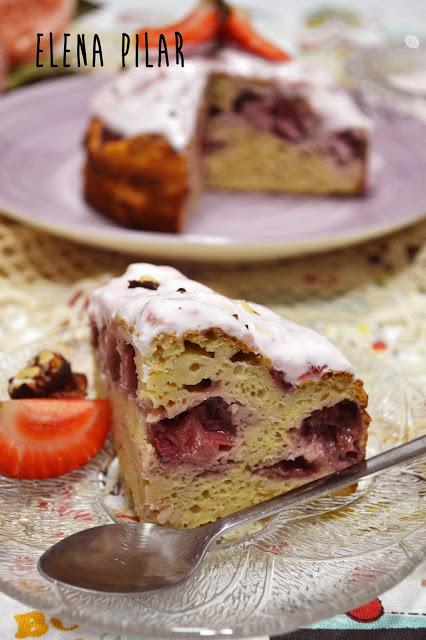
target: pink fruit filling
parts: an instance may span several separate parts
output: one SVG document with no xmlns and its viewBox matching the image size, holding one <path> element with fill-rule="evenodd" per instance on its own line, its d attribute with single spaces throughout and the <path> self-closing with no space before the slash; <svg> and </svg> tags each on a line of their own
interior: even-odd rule
<svg viewBox="0 0 426 640">
<path fill-rule="evenodd" d="M 291 430 L 291 441 L 285 452 L 285 458 L 270 466 L 254 469 L 254 473 L 262 474 L 272 478 L 290 479 L 321 475 L 347 467 L 363 458 L 363 424 L 359 408 L 355 402 L 344 400 L 333 406 L 314 411 L 310 416 L 303 420 L 300 426 Z M 221 451 L 229 451 L 236 442 L 236 427 L 232 420 L 230 406 L 221 397 L 213 397 L 171 419 L 164 419 L 150 426 L 149 436 L 160 461 L 164 463 L 199 465 L 207 465 L 215 460 Z"/>
<path fill-rule="evenodd" d="M 274 132 L 277 136 L 296 142 L 302 141 L 317 122 L 317 118 L 307 101 L 300 97 L 279 95 L 269 92 L 260 93 L 250 89 L 243 89 L 234 100 L 233 112 L 243 119 L 255 129 Z"/>
<path fill-rule="evenodd" d="M 354 401 L 344 400 L 331 407 L 326 407 L 315 411 L 303 421 L 300 426 L 292 430 L 292 438 L 290 448 L 285 458 L 273 465 L 256 470 L 256 472 L 271 477 L 290 479 L 307 477 L 315 475 L 324 475 L 347 467 L 363 459 L 364 454 L 363 445 L 363 425 L 360 411 L 358 405 Z"/>
<path fill-rule="evenodd" d="M 332 137 L 328 146 L 329 153 L 334 157 L 338 164 L 344 165 L 354 158 L 365 160 L 367 155 L 367 141 L 365 135 L 361 132 L 348 130 L 336 134 Z"/>
<path fill-rule="evenodd" d="M 330 155 L 339 165 L 345 165 L 356 159 L 364 160 L 367 154 L 367 141 L 365 135 L 361 132 L 350 130 L 331 133 L 325 133 L 321 129 L 320 119 L 307 100 L 300 96 L 278 94 L 274 91 L 260 90 L 255 90 L 251 88 L 242 88 L 234 100 L 232 112 L 223 111 L 216 107 L 211 107 L 208 113 L 208 118 L 212 123 L 212 127 L 207 128 L 204 143 L 204 151 L 209 154 L 222 150 L 227 144 L 218 134 L 218 125 L 220 121 L 230 124 L 241 120 L 255 130 L 272 133 L 279 138 L 294 144 L 309 144 L 313 142 L 326 154 Z"/>
<path fill-rule="evenodd" d="M 212 461 L 221 451 L 230 449 L 234 443 L 236 429 L 232 422 L 229 406 L 221 397 L 213 397 L 206 400 L 199 405 L 180 414 L 174 418 L 162 420 L 150 426 L 150 439 L 161 462 L 168 463 L 191 464 L 206 464 Z"/>
<path fill-rule="evenodd" d="M 272 478 L 290 479 L 324 475 L 351 465 L 364 458 L 364 427 L 360 409 L 354 401 L 344 400 L 331 407 L 325 407 L 315 411 L 298 426 L 292 429 L 290 442 L 283 450 L 283 458 L 270 466 L 253 469 L 253 473 L 262 474 Z M 228 404 L 221 397 L 213 396 L 171 419 L 163 419 L 149 427 L 149 438 L 161 462 L 205 466 L 217 460 L 221 452 L 229 451 L 236 443 L 237 424 L 244 428 L 249 428 L 252 421 L 245 416 L 244 407 L 236 403 Z M 93 332 L 93 342 L 97 346 L 99 357 L 110 381 L 116 384 L 131 397 L 135 397 L 138 384 L 134 348 L 123 340 L 114 326 Z M 271 369 L 271 375 L 277 384 L 287 392 L 293 389 L 278 373 Z M 207 379 L 188 389 L 192 391 L 212 390 L 211 380 Z M 309 375 L 317 375 L 322 373 L 313 369 Z"/>
<path fill-rule="evenodd" d="M 94 345 L 98 350 L 98 356 L 102 363 L 102 368 L 106 373 L 111 382 L 115 383 L 130 396 L 134 395 L 137 389 L 138 383 L 135 359 L 135 351 L 132 345 L 124 341 L 112 323 L 111 325 L 99 331 L 92 324 L 92 341 Z"/>
</svg>

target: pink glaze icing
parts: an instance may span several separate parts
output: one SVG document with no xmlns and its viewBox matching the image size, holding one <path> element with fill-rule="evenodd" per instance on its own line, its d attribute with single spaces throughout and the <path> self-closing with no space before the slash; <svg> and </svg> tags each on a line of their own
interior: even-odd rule
<svg viewBox="0 0 426 640">
<path fill-rule="evenodd" d="M 273 83 L 278 92 L 291 96 L 300 96 L 309 102 L 311 109 L 318 117 L 318 125 L 322 130 L 333 132 L 351 129 L 368 130 L 371 122 L 362 113 L 347 92 L 338 87 L 330 75 L 319 69 L 298 61 L 280 64 L 267 61 L 241 51 L 229 48 L 223 50 L 215 57 L 200 57 L 185 61 L 185 66 L 181 68 L 169 67 L 135 68 L 121 74 L 95 97 L 92 106 L 92 113 L 101 119 L 109 129 L 125 137 L 147 134 L 159 134 L 166 138 L 175 149 L 182 150 L 194 135 L 199 109 L 209 77 L 213 74 L 223 74 L 242 78 L 263 80 Z"/>
<path fill-rule="evenodd" d="M 296 385 L 307 376 L 320 375 L 328 371 L 342 371 L 353 373 L 352 366 L 343 354 L 321 334 L 279 316 L 266 307 L 241 300 L 230 299 L 195 281 L 189 279 L 172 267 L 139 263 L 130 265 L 123 276 L 115 278 L 92 294 L 89 310 L 90 320 L 100 332 L 112 322 L 118 322 L 126 329 L 128 344 L 143 354 L 148 353 L 152 342 L 157 336 L 168 333 L 182 336 L 189 332 L 203 332 L 214 327 L 244 343 L 254 353 L 263 355 L 269 359 L 274 370 L 281 373 L 285 384 Z M 157 289 L 128 285 L 132 281 L 136 284 L 141 279 L 150 279 Z M 124 384 L 131 385 L 131 376 Z M 147 374 L 150 366 L 148 361 L 146 367 Z M 111 343 L 111 352 L 116 348 Z M 121 372 L 117 370 L 117 380 Z"/>
</svg>

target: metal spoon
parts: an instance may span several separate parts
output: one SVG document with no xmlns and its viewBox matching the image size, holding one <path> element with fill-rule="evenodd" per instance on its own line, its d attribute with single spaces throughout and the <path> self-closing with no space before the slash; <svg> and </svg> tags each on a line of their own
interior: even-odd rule
<svg viewBox="0 0 426 640">
<path fill-rule="evenodd" d="M 39 559 L 38 568 L 42 575 L 55 582 L 96 592 L 109 593 L 140 593 L 178 585 L 191 576 L 200 564 L 212 542 L 233 528 L 277 513 L 289 507 L 302 504 L 314 498 L 346 487 L 363 478 L 413 459 L 426 453 L 426 435 L 338 472 L 317 480 L 208 524 L 192 529 L 177 529 L 144 523 L 108 524 L 81 531 L 66 538 L 50 547 Z"/>
</svg>

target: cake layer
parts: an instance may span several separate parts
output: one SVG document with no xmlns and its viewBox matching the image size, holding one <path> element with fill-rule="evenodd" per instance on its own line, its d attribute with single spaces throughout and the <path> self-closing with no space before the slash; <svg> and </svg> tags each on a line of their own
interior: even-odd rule
<svg viewBox="0 0 426 640">
<path fill-rule="evenodd" d="M 111 328 L 102 332 L 98 340 L 98 359 L 110 385 L 115 385 L 140 407 L 145 427 L 149 433 L 149 440 L 156 449 L 160 462 L 174 462 L 211 469 L 231 462 L 242 461 L 254 468 L 260 465 L 271 465 L 283 458 L 283 451 L 297 449 L 295 430 L 303 419 L 311 414 L 319 407 L 333 406 L 346 399 L 362 404 L 365 400 L 361 386 L 347 373 L 310 374 L 293 386 L 282 382 L 282 374 L 270 369 L 268 362 L 249 353 L 243 354 L 239 343 L 223 334 L 192 334 L 190 342 L 186 337 L 166 336 L 156 338 L 148 357 L 137 352 L 119 336 L 119 328 L 113 333 Z M 211 438 L 204 428 L 209 413 L 213 416 L 209 421 L 213 423 L 221 421 L 225 428 L 209 430 L 220 432 Z M 194 450 L 199 450 L 200 458 L 180 445 L 185 437 L 194 443 Z M 177 442 L 167 447 L 167 434 Z"/>
<path fill-rule="evenodd" d="M 153 445 L 159 461 L 164 466 L 176 467 L 186 465 L 196 470 L 201 465 L 203 475 L 208 469 L 208 465 L 220 459 L 221 469 L 242 461 L 253 471 L 264 473 L 269 477 L 294 478 L 312 476 L 318 473 L 325 473 L 345 467 L 350 462 L 355 463 L 363 457 L 362 421 L 357 403 L 353 400 L 341 400 L 333 405 L 314 410 L 296 426 L 289 428 L 287 434 L 282 433 L 283 421 L 276 428 L 280 430 L 280 445 L 273 458 L 280 458 L 269 464 L 262 455 L 256 465 L 256 458 L 245 454 L 244 445 L 239 444 L 237 440 L 245 440 L 248 435 L 254 440 L 253 433 L 243 433 L 248 429 L 257 436 L 262 416 L 251 415 L 248 421 L 244 420 L 247 414 L 245 407 L 238 402 L 227 403 L 221 396 L 214 396 L 170 419 L 165 419 L 153 424 L 147 423 L 148 440 Z M 223 456 L 223 452 L 232 452 L 232 458 Z M 211 471 L 216 472 L 216 463 Z"/>
<path fill-rule="evenodd" d="M 161 467 L 157 466 L 155 450 L 149 439 L 143 418 L 136 404 L 128 401 L 127 396 L 117 388 L 113 388 L 110 395 L 114 408 L 114 443 L 119 458 L 121 472 L 131 493 L 135 509 L 142 521 L 149 521 L 179 527 L 195 527 L 289 490 L 306 482 L 353 463 L 364 456 L 365 435 L 355 428 L 354 433 L 357 437 L 356 455 L 345 461 L 341 460 L 336 466 L 334 459 L 317 469 L 303 463 L 295 450 L 281 453 L 286 457 L 271 467 L 250 468 L 244 461 L 230 463 L 209 471 L 202 471 L 190 465 L 168 465 Z"/>
<path fill-rule="evenodd" d="M 330 140 L 328 149 L 312 141 L 304 146 L 284 141 L 275 134 L 260 132 L 252 132 L 251 127 L 244 124 L 234 124 L 227 122 L 218 122 L 214 136 L 216 140 L 218 135 L 226 140 L 226 144 L 206 142 L 206 151 L 204 155 L 205 177 L 205 184 L 210 187 L 243 191 L 302 193 L 316 195 L 326 194 L 337 195 L 351 195 L 364 193 L 367 186 L 366 165 L 364 159 L 353 157 L 342 162 L 338 158 L 338 152 L 343 157 L 350 157 L 350 143 Z"/>
<path fill-rule="evenodd" d="M 369 418 L 365 411 L 367 399 L 361 382 L 353 377 L 351 365 L 329 341 L 315 332 L 285 320 L 260 305 L 228 299 L 200 284 L 185 278 L 173 268 L 141 264 L 130 266 L 123 277 L 114 279 L 94 293 L 89 310 L 98 366 L 112 402 L 114 415 L 114 440 L 124 477 L 133 497 L 137 512 L 142 519 L 181 527 L 196 526 L 336 470 L 343 469 L 364 457 Z"/>
<path fill-rule="evenodd" d="M 291 87 L 282 88 L 263 82 L 215 75 L 209 87 L 209 113 L 203 139 L 205 182 L 208 186 L 253 191 L 282 191 L 317 194 L 350 194 L 364 192 L 367 183 L 366 162 L 368 154 L 368 132 L 364 126 L 335 130 L 326 127 L 308 99 L 303 93 L 293 94 Z"/>
</svg>

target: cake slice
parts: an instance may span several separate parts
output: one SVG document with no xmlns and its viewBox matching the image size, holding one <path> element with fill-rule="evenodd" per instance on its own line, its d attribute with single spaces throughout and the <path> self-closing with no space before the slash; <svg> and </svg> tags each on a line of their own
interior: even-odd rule
<svg viewBox="0 0 426 640">
<path fill-rule="evenodd" d="M 181 232 L 202 186 L 238 190 L 351 195 L 361 194 L 366 190 L 370 132 L 370 124 L 349 95 L 324 73 L 298 62 L 274 63 L 234 49 L 224 49 L 214 56 L 189 59 L 183 68 L 137 68 L 121 74 L 95 97 L 92 107 L 93 117 L 86 134 L 85 195 L 88 202 L 98 210 L 123 225 L 135 228 L 168 232 Z"/>
<path fill-rule="evenodd" d="M 311 330 L 284 319 L 261 305 L 227 298 L 184 276 L 172 267 L 132 264 L 122 277 L 116 278 L 93 293 L 89 310 L 99 376 L 99 386 L 106 389 L 113 406 L 113 438 L 123 478 L 131 493 L 136 511 L 141 520 L 178 527 L 195 527 L 352 464 L 364 458 L 369 417 L 365 410 L 367 401 L 362 382 L 354 377 L 351 364 L 326 338 Z"/>
</svg>

